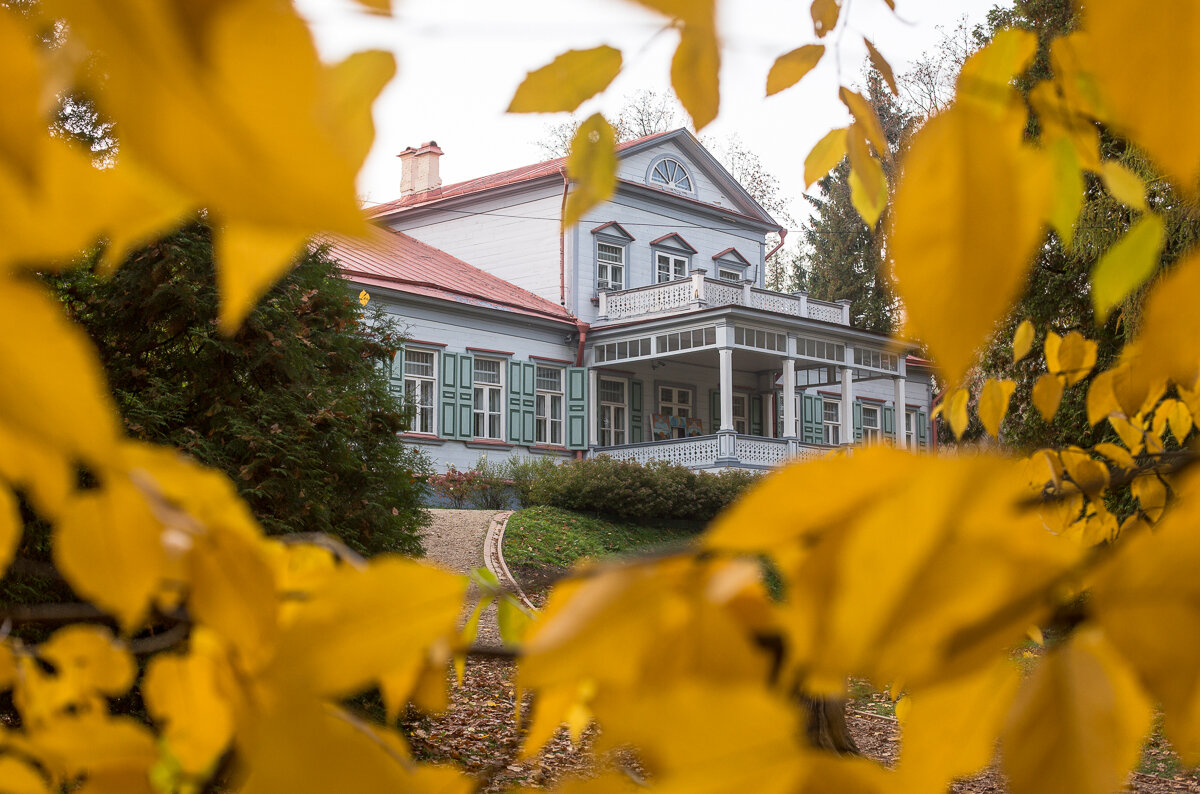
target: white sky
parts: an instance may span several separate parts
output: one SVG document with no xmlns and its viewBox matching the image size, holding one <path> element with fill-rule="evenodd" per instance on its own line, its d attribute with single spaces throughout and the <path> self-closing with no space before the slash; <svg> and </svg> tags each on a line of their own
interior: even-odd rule
<svg viewBox="0 0 1200 794">
<path fill-rule="evenodd" d="M 526 72 L 542 67 L 562 51 L 608 44 L 624 51 L 626 67 L 606 92 L 579 108 L 584 116 L 598 110 L 614 116 L 628 95 L 642 88 L 665 92 L 669 86 L 669 64 L 678 35 L 663 29 L 665 19 L 623 0 L 396 0 L 394 20 L 372 16 L 344 0 L 298 0 L 298 5 L 311 21 L 323 57 L 334 61 L 359 48 L 390 49 L 397 57 L 399 74 L 375 105 L 376 143 L 359 180 L 360 196 L 373 203 L 397 198 L 400 178 L 397 154 L 408 146 L 435 139 L 445 153 L 440 162 L 442 181 L 448 184 L 543 160 L 536 143 L 548 125 L 567 118 L 566 114 L 505 114 L 505 109 Z M 950 31 L 964 14 L 972 24 L 982 21 L 996 0 L 898 0 L 894 15 L 881 0 L 848 0 L 848 27 L 825 40 L 830 49 L 820 65 L 798 86 L 765 99 L 765 77 L 776 56 L 815 40 L 806 0 L 721 0 L 719 21 L 723 47 L 721 110 L 717 120 L 701 132 L 719 137 L 737 135 L 780 180 L 797 219 L 805 217 L 803 159 L 819 137 L 850 118 L 835 94 L 839 80 L 855 83 L 867 53 L 861 37 L 868 36 L 901 74 L 909 62 L 938 43 L 938 25 Z"/>
</svg>

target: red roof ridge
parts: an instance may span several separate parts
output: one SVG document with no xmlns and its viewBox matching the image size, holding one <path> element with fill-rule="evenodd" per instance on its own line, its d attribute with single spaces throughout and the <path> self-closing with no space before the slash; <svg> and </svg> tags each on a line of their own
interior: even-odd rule
<svg viewBox="0 0 1200 794">
<path fill-rule="evenodd" d="M 418 193 L 414 193 L 379 205 L 368 211 L 369 217 L 377 217 L 399 210 L 454 196 L 466 195 L 484 190 L 533 180 L 560 171 L 565 165 L 565 156 L 451 184 Z M 683 127 L 668 131 L 651 134 L 620 143 L 615 147 L 618 153 L 644 142 L 676 133 Z"/>
</svg>

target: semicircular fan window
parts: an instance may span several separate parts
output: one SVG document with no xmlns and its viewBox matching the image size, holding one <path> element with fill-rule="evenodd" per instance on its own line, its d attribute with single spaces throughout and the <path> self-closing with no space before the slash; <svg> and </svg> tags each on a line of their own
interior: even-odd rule
<svg viewBox="0 0 1200 794">
<path fill-rule="evenodd" d="M 651 183 L 671 190 L 690 193 L 694 190 L 691 178 L 686 168 L 677 160 L 670 158 L 664 158 L 655 164 L 651 172 L 650 179 Z"/>
</svg>

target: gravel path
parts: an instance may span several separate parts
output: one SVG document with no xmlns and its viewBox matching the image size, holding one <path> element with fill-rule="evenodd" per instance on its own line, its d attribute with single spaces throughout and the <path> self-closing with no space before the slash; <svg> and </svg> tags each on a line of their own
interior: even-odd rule
<svg viewBox="0 0 1200 794">
<path fill-rule="evenodd" d="M 433 521 L 422 538 L 427 561 L 456 573 L 467 574 L 473 569 L 484 566 L 483 546 L 487 531 L 497 511 L 491 510 L 445 509 L 429 509 Z M 484 612 L 480 620 L 477 642 L 490 645 L 499 644 L 499 635 L 496 622 L 496 610 L 494 604 Z M 476 594 L 473 587 L 468 596 L 468 604 L 474 604 Z M 464 622 L 469 612 L 463 615 Z"/>
</svg>

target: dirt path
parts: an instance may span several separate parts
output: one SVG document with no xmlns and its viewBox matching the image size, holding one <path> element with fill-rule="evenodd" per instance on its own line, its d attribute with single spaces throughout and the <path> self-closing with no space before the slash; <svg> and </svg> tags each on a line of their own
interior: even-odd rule
<svg viewBox="0 0 1200 794">
<path fill-rule="evenodd" d="M 429 509 L 433 521 L 422 538 L 426 554 L 426 560 L 455 573 L 468 574 L 473 569 L 485 566 L 484 546 L 489 528 L 497 514 L 495 510 Z M 481 644 L 498 644 L 500 640 L 496 620 L 496 612 L 494 604 L 481 615 L 477 640 Z M 468 595 L 467 603 L 473 604 L 477 595 L 473 590 Z"/>
</svg>

